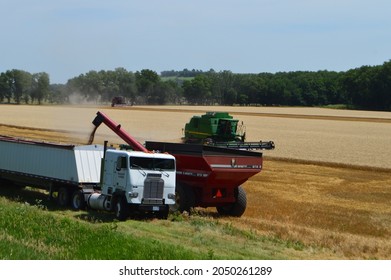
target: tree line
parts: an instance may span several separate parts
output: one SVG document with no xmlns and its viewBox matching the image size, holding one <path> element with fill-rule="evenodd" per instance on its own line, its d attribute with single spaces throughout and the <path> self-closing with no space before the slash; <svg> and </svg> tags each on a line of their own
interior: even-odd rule
<svg viewBox="0 0 391 280">
<path fill-rule="evenodd" d="M 206 72 L 199 70 L 163 71 L 161 75 L 152 70 L 146 69 L 135 72 L 130 72 L 123 68 L 118 68 L 112 71 L 90 71 L 68 80 L 67 84 L 50 84 L 48 73 L 31 74 L 21 70 L 10 70 L 0 74 L 0 101 L 10 103 L 40 103 L 44 101 L 51 103 L 69 103 L 72 96 L 77 95 L 90 102 L 103 103 L 111 102 L 112 98 L 116 96 L 123 96 L 132 104 L 148 104 L 152 105 L 175 104 L 210 105 L 235 105 L 294 106 L 323 106 L 333 104 L 340 104 L 349 108 L 391 111 L 391 60 L 382 65 L 374 66 L 364 66 L 344 72 L 326 71 L 311 72 L 307 71 L 249 74 L 236 74 L 229 71 L 216 72 L 212 69 Z"/>
<path fill-rule="evenodd" d="M 21 70 L 9 70 L 0 74 L 0 100 L 1 102 L 5 100 L 10 104 L 12 99 L 15 103 L 19 104 L 22 102 L 26 103 L 30 103 L 38 102 L 39 104 L 50 95 L 49 87 L 50 85 L 49 75 L 45 72 L 32 74 L 28 72 Z"/>
</svg>

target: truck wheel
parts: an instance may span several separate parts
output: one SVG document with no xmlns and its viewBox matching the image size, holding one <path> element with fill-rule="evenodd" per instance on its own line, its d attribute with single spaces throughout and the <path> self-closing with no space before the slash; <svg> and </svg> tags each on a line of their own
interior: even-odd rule
<svg viewBox="0 0 391 280">
<path fill-rule="evenodd" d="M 70 201 L 70 197 L 68 189 L 64 187 L 62 187 L 58 189 L 58 191 L 57 202 L 60 207 L 67 207 L 69 205 Z"/>
<path fill-rule="evenodd" d="M 167 219 L 168 217 L 169 212 L 169 208 L 167 205 L 163 211 L 159 213 L 158 218 L 161 219 Z"/>
<path fill-rule="evenodd" d="M 121 221 L 125 221 L 127 218 L 129 214 L 129 207 L 125 197 L 123 196 L 121 196 L 116 198 L 115 200 L 114 209 L 116 218 Z"/>
<path fill-rule="evenodd" d="M 246 210 L 247 202 L 246 193 L 242 186 L 240 186 L 235 189 L 235 193 L 236 201 L 230 205 L 226 206 L 220 206 L 216 207 L 217 210 L 220 215 L 227 215 L 235 217 L 241 217 L 245 211 Z"/>
<path fill-rule="evenodd" d="M 81 190 L 77 190 L 73 192 L 71 199 L 71 205 L 72 209 L 77 211 L 78 210 L 84 210 L 86 206 L 86 201 L 85 201 L 83 192 Z"/>
<path fill-rule="evenodd" d="M 173 212 L 180 211 L 181 213 L 185 211 L 189 212 L 189 214 L 191 209 L 194 205 L 194 194 L 191 188 L 186 188 L 185 186 L 181 184 L 177 184 L 176 188 L 175 197 L 175 203 L 174 205 L 170 205 L 170 211 Z"/>
</svg>

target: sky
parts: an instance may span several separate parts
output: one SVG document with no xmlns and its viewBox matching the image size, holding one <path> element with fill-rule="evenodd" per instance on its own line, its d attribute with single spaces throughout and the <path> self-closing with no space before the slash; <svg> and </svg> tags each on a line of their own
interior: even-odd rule
<svg viewBox="0 0 391 280">
<path fill-rule="evenodd" d="M 51 83 L 65 83 L 70 79 L 93 70 L 112 70 L 121 67 L 133 72 L 148 69 L 155 71 L 192 69 L 221 71 L 228 70 L 234 73 L 248 73 L 327 70 L 332 71 L 345 71 L 367 65 L 380 65 L 391 59 L 391 1 L 387 0 L 208 0 L 70 0 L 0 0 L 0 24 L 1 28 L 0 57 L 0 72 L 15 69 L 25 70 L 31 73 L 45 72 L 49 74 Z"/>
</svg>

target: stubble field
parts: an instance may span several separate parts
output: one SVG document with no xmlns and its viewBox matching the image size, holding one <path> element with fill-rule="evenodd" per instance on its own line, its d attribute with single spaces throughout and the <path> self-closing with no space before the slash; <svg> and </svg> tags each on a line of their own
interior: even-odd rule
<svg viewBox="0 0 391 280">
<path fill-rule="evenodd" d="M 145 107 L 141 106 L 116 108 L 102 107 L 18 106 L 0 105 L 0 134 L 50 141 L 82 144 L 87 143 L 89 135 L 93 128 L 91 122 L 99 109 L 120 124 L 134 137 L 142 143 L 147 140 L 179 142 L 182 135 L 182 129 L 191 116 L 209 111 L 227 111 L 246 124 L 248 141 L 273 140 L 277 149 L 264 152 L 264 170 L 244 184 L 248 199 L 248 208 L 241 218 L 216 218 L 237 228 L 250 231 L 268 238 L 276 238 L 298 244 L 302 244 L 301 249 L 288 253 L 287 258 L 312 259 L 391 259 L 391 147 L 391 113 L 383 112 L 342 111 L 327 109 L 305 108 L 223 107 L 201 107 L 179 106 Z M 97 130 L 94 143 L 101 143 L 106 139 L 115 144 L 123 142 L 108 129 L 102 126 Z M 213 209 L 196 209 L 200 215 L 215 217 Z"/>
</svg>

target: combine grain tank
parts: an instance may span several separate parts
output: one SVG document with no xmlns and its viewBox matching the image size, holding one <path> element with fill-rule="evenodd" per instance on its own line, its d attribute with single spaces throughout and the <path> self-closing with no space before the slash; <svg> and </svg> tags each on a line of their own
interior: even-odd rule
<svg viewBox="0 0 391 280">
<path fill-rule="evenodd" d="M 207 112 L 206 114 L 199 116 L 193 116 L 188 123 L 185 124 L 183 143 L 194 143 L 226 148 L 248 150 L 267 150 L 274 149 L 274 141 L 245 142 L 246 136 L 246 129 L 242 121 L 240 124 L 238 119 L 234 119 L 228 112 Z"/>
</svg>

